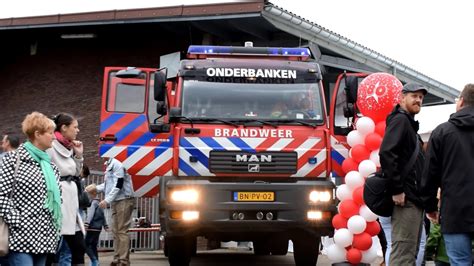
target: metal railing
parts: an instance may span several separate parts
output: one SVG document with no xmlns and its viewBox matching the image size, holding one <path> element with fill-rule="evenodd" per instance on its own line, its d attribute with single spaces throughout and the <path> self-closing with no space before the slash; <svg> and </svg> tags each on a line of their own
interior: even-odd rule
<svg viewBox="0 0 474 266">
<path fill-rule="evenodd" d="M 147 198 L 143 197 L 136 198 L 136 204 L 132 214 L 131 228 L 136 227 L 136 221 L 141 217 L 145 217 L 153 224 L 159 224 L 158 205 L 158 197 Z M 131 251 L 140 250 L 156 250 L 160 248 L 160 231 L 151 231 L 147 230 L 139 231 L 129 232 L 131 243 Z M 111 231 L 106 231 L 102 230 L 99 240 L 98 248 L 102 250 L 109 250 L 113 249 L 113 236 Z M 103 172 L 95 171 L 91 171 L 91 175 L 84 181 L 86 185 L 94 183 L 99 184 L 103 183 L 104 177 Z M 112 212 L 110 208 L 104 209 L 104 214 L 110 229 L 112 222 L 111 216 Z M 99 196 L 103 199 L 103 193 Z"/>
</svg>

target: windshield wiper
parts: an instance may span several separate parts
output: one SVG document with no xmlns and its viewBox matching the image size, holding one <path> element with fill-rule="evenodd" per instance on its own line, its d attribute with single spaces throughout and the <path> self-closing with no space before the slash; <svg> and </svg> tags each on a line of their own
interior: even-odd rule
<svg viewBox="0 0 474 266">
<path fill-rule="evenodd" d="M 280 120 L 275 120 L 275 122 L 290 123 L 298 123 L 302 125 L 309 126 L 313 128 L 314 128 L 318 127 L 314 124 L 299 120 L 295 119 L 278 119 Z"/>
<path fill-rule="evenodd" d="M 245 128 L 246 125 L 247 127 L 247 123 L 250 122 L 257 122 L 262 124 L 271 126 L 275 128 L 279 127 L 278 126 L 277 124 L 263 120 L 257 119 L 244 119 L 240 120 L 231 120 L 237 122 L 242 122 Z"/>
<path fill-rule="evenodd" d="M 233 122 L 221 119 L 215 118 L 193 118 L 192 122 L 193 120 L 194 122 L 199 121 L 209 121 L 207 122 L 217 121 L 223 123 L 227 125 L 230 125 L 235 127 L 239 127 L 239 125 Z"/>
</svg>

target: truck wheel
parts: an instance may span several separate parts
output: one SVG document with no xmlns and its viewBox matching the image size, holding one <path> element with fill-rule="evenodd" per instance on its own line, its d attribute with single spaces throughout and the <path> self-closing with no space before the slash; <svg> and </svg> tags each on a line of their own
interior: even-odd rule
<svg viewBox="0 0 474 266">
<path fill-rule="evenodd" d="M 253 247 L 255 256 L 256 255 L 270 255 L 270 247 L 268 241 L 260 240 L 256 240 L 258 241 L 253 241 Z"/>
<path fill-rule="evenodd" d="M 286 255 L 288 251 L 288 242 L 289 242 L 288 238 L 276 237 L 273 239 L 272 240 L 270 246 L 272 256 L 273 255 Z"/>
<path fill-rule="evenodd" d="M 165 246 L 167 250 L 169 262 L 170 266 L 188 266 L 190 262 L 191 258 L 193 254 L 193 238 L 195 241 L 195 237 L 188 237 L 181 236 L 177 237 L 165 237 Z"/>
<path fill-rule="evenodd" d="M 319 253 L 319 249 L 320 237 L 313 236 L 308 234 L 300 234 L 293 238 L 294 248 L 294 258 L 296 266 L 315 266 L 317 263 Z"/>
</svg>

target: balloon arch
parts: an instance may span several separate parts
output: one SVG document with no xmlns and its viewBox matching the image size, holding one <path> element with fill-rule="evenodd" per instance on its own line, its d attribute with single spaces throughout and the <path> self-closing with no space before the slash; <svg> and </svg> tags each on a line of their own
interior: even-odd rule
<svg viewBox="0 0 474 266">
<path fill-rule="evenodd" d="M 377 251 L 373 243 L 374 239 L 381 229 L 377 220 L 378 216 L 371 211 L 365 204 L 363 198 L 363 187 L 367 176 L 374 172 L 380 167 L 379 150 L 385 131 L 385 120 L 387 116 L 399 101 L 400 92 L 403 86 L 401 82 L 394 76 L 386 73 L 374 73 L 363 79 L 358 88 L 356 105 L 363 116 L 357 119 L 355 124 L 356 128 L 347 135 L 347 143 L 351 147 L 348 158 L 343 161 L 342 168 L 345 174 L 344 183 L 337 188 L 336 195 L 340 202 L 338 206 L 338 213 L 333 217 L 332 224 L 335 229 L 334 243 L 328 247 L 328 257 L 334 263 L 347 261 L 353 264 L 364 263 L 372 263 L 377 257 Z"/>
</svg>

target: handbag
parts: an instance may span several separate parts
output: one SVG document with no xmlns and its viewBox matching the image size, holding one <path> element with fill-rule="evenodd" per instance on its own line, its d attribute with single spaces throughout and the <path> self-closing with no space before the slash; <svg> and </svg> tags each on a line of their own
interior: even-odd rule
<svg viewBox="0 0 474 266">
<path fill-rule="evenodd" d="M 85 192 L 84 186 L 83 182 L 79 179 L 77 180 L 75 180 L 77 186 L 78 192 L 78 196 L 79 208 L 82 209 L 86 209 L 91 206 L 92 201 L 87 192 Z"/>
<path fill-rule="evenodd" d="M 385 176 L 381 170 L 368 176 L 364 185 L 363 195 L 364 201 L 367 207 L 374 213 L 378 215 L 383 217 L 387 217 L 391 216 L 393 211 L 394 205 L 390 188 L 391 180 Z M 417 136 L 417 141 L 414 153 L 412 155 L 407 165 L 402 173 L 402 177 L 406 175 L 412 168 L 416 160 L 417 155 L 419 152 L 420 144 Z"/>
<path fill-rule="evenodd" d="M 9 231 L 8 224 L 6 224 L 3 218 L 4 217 L 0 217 L 0 256 L 5 256 L 8 254 L 9 250 Z M 18 171 L 20 162 L 20 157 L 18 153 L 15 167 L 14 172 L 14 176 L 13 174 L 14 179 L 11 192 L 10 191 L 9 199 L 11 199 L 12 198 L 14 189 L 16 184 Z"/>
</svg>

